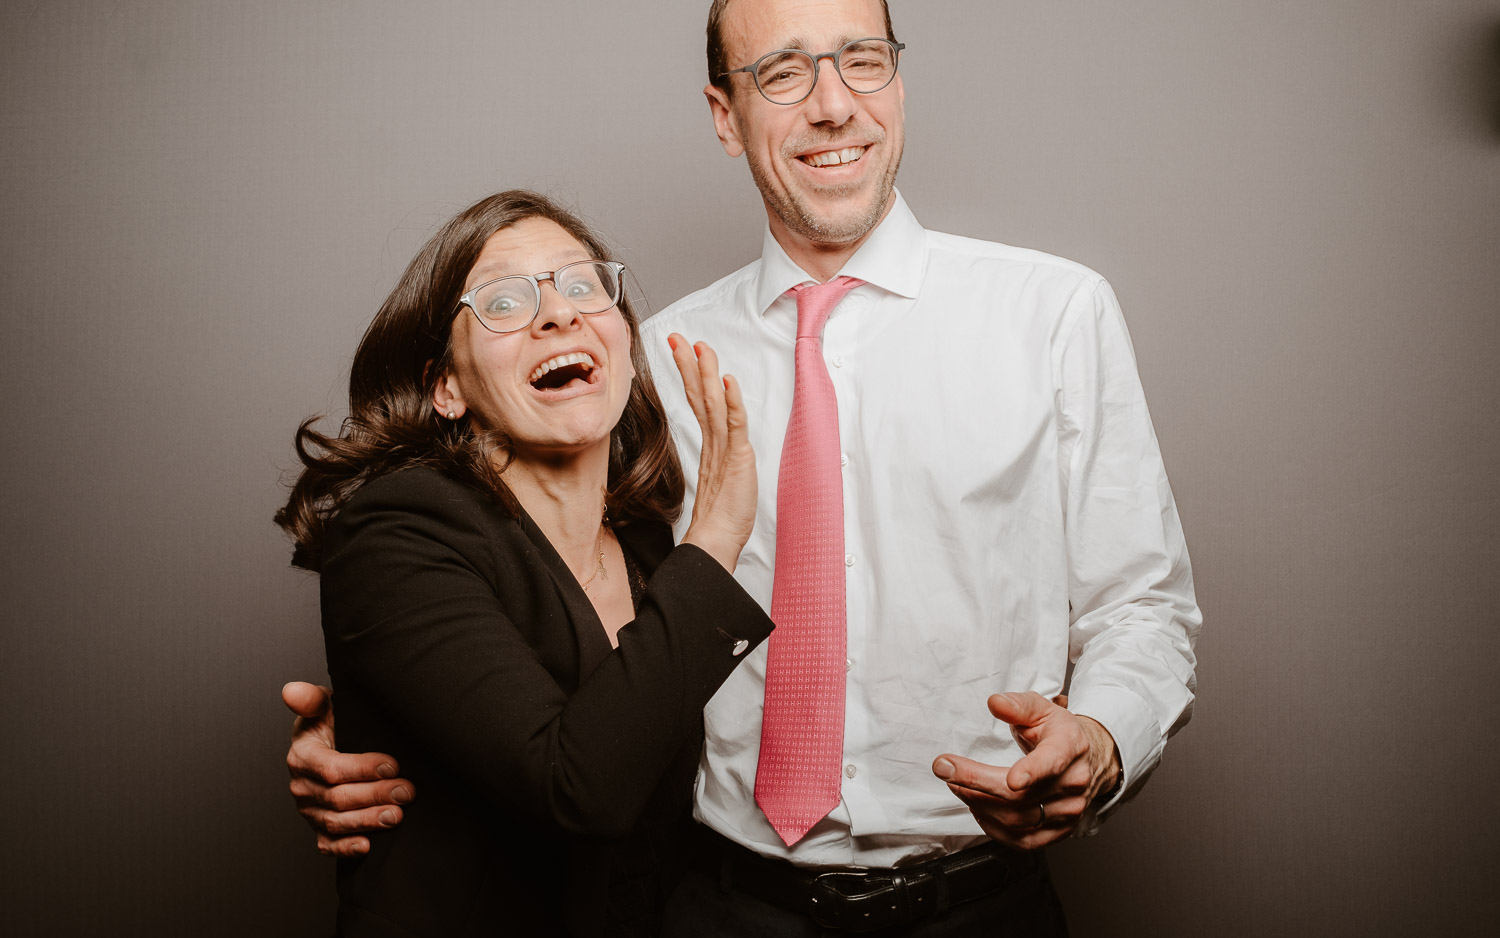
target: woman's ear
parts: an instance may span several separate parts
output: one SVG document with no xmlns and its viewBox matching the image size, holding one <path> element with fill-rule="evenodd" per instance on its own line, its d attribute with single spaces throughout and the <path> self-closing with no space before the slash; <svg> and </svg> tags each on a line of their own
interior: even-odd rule
<svg viewBox="0 0 1500 938">
<path fill-rule="evenodd" d="M 445 373 L 439 377 L 434 387 L 432 400 L 439 417 L 456 421 L 464 416 L 467 406 L 456 378 L 450 373 Z M 433 363 L 429 362 L 426 367 L 431 368 Z"/>
</svg>

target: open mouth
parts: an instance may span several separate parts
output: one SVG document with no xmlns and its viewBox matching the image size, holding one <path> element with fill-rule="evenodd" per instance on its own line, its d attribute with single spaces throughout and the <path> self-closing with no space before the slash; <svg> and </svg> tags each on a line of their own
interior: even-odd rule
<svg viewBox="0 0 1500 938">
<path fill-rule="evenodd" d="M 840 149 L 801 155 L 798 158 L 807 164 L 816 167 L 828 167 L 842 165 L 858 161 L 864 154 L 868 148 L 867 146 L 854 146 Z"/>
<path fill-rule="evenodd" d="M 585 352 L 576 352 L 557 356 L 542 363 L 531 374 L 528 379 L 531 386 L 540 391 L 552 391 L 579 388 L 595 382 L 597 366 L 592 356 Z"/>
</svg>

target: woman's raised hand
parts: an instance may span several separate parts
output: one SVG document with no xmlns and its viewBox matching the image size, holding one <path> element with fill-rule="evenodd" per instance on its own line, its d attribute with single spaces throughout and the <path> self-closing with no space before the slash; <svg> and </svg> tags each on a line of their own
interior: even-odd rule
<svg viewBox="0 0 1500 938">
<path fill-rule="evenodd" d="M 691 343 L 675 332 L 668 339 L 676 365 L 682 377 L 686 397 L 702 429 L 703 442 L 691 523 L 682 541 L 704 549 L 732 573 L 754 524 L 757 495 L 757 480 L 754 454 L 747 435 L 747 415 L 739 384 L 732 375 L 720 378 L 716 353 L 705 343 Z"/>
</svg>

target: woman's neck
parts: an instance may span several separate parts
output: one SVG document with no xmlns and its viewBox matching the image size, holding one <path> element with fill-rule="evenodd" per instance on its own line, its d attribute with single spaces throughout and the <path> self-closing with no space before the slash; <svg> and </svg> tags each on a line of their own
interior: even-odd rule
<svg viewBox="0 0 1500 938">
<path fill-rule="evenodd" d="M 575 570 L 596 553 L 608 476 L 608 446 L 582 453 L 552 458 L 515 458 L 501 475 L 512 493 L 561 555 Z"/>
</svg>

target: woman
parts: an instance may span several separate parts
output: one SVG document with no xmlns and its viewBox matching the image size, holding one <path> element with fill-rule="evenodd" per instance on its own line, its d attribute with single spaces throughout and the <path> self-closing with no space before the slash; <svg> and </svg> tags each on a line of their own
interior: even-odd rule
<svg viewBox="0 0 1500 938">
<path fill-rule="evenodd" d="M 704 703 L 772 624 L 730 576 L 754 519 L 755 479 L 740 391 L 732 378 L 719 379 L 713 351 L 672 336 L 673 353 L 706 438 L 692 524 L 674 549 L 669 526 L 680 510 L 684 482 L 620 282 L 623 270 L 580 221 L 536 193 L 508 191 L 483 199 L 448 222 L 416 256 L 368 329 L 351 366 L 350 417 L 336 439 L 301 425 L 296 442 L 305 468 L 277 520 L 295 539 L 294 563 L 320 572 L 326 652 L 337 695 L 340 743 L 394 753 L 422 794 L 398 828 L 372 835 L 368 856 L 339 862 L 340 930 L 344 935 L 481 934 L 652 934 L 686 827 Z"/>
</svg>

